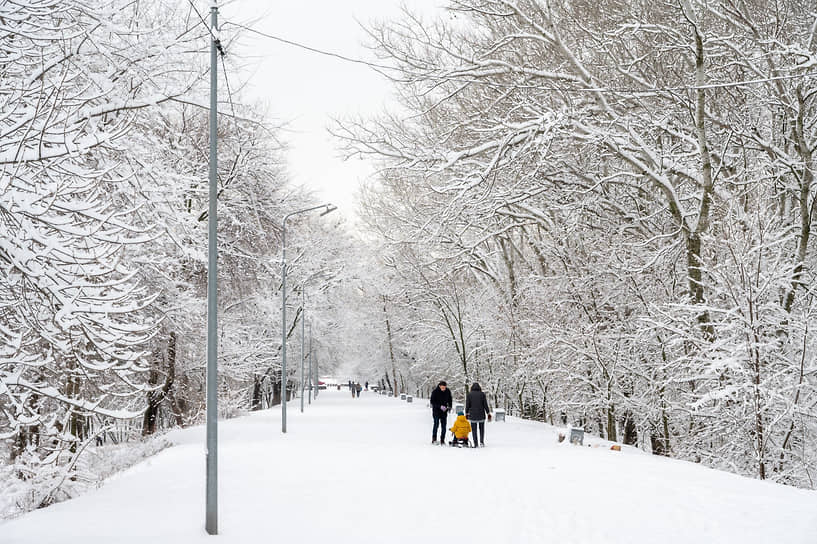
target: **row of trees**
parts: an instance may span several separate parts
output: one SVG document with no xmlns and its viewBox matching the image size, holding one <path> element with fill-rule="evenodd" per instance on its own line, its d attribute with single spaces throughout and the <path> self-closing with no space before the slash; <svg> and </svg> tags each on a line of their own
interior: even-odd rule
<svg viewBox="0 0 817 544">
<path fill-rule="evenodd" d="M 147 436 L 165 427 L 199 422 L 204 414 L 208 172 L 207 54 L 210 34 L 190 5 L 116 1 L 36 0 L 0 5 L 0 335 L 0 489 L 16 502 L 5 514 L 49 504 L 89 476 L 78 471 L 85 448 L 123 422 Z M 261 122 L 267 112 L 235 103 L 226 85 L 221 85 L 219 137 L 220 407 L 223 415 L 280 402 L 280 224 L 286 212 L 316 204 L 310 194 L 287 184 L 278 128 Z M 307 217 L 293 223 L 290 281 L 296 284 L 288 328 L 293 338 L 300 334 L 300 285 L 311 276 L 308 302 L 324 308 L 313 345 L 333 361 L 329 346 L 340 346 L 318 335 L 324 326 L 341 320 L 331 312 L 342 309 L 325 294 L 343 271 L 339 258 L 349 244 L 338 234 L 337 221 L 314 226 Z M 235 73 L 229 53 L 223 60 L 228 76 Z M 221 33 L 228 54 L 233 36 Z"/>
<path fill-rule="evenodd" d="M 383 313 L 383 343 L 392 355 L 382 370 L 422 391 L 444 375 L 456 376 L 460 384 L 482 381 L 497 403 L 530 417 L 585 426 L 607 438 L 764 479 L 812 488 L 816 457 L 813 254 L 810 234 L 815 211 L 814 154 L 817 149 L 817 17 L 808 2 L 661 0 L 639 1 L 453 0 L 446 20 L 423 21 L 414 15 L 369 29 L 381 62 L 389 61 L 404 111 L 392 116 L 346 123 L 334 129 L 353 153 L 375 157 L 382 165 L 380 180 L 364 194 L 364 219 L 379 238 L 386 273 L 375 294 Z"/>
</svg>

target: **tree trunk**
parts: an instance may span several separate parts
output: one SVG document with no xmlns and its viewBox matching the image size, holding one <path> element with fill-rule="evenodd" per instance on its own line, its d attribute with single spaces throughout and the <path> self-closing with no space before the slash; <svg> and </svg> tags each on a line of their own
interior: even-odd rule
<svg viewBox="0 0 817 544">
<path fill-rule="evenodd" d="M 253 386 L 251 401 L 251 411 L 257 411 L 262 409 L 263 405 L 263 397 L 262 392 L 263 376 L 259 377 L 258 375 L 254 375 Z"/>
<path fill-rule="evenodd" d="M 176 337 L 176 333 L 172 331 L 169 334 L 166 355 L 166 359 L 168 363 L 165 382 L 160 390 L 155 387 L 159 384 L 160 374 L 160 364 L 161 358 L 158 353 L 154 355 L 153 364 L 150 371 L 148 383 L 151 389 L 147 394 L 147 406 L 143 418 L 142 435 L 145 436 L 155 434 L 160 407 L 173 386 L 175 379 Z"/>
<path fill-rule="evenodd" d="M 77 409 L 72 407 L 70 411 L 68 432 L 75 438 L 70 445 L 69 449 L 72 453 L 76 453 L 77 442 L 82 439 L 83 433 L 83 429 L 84 417 Z M 79 400 L 80 394 L 80 381 L 79 377 L 75 375 L 76 362 L 72 360 L 68 366 L 68 375 L 66 387 L 66 397 Z"/>
<path fill-rule="evenodd" d="M 626 410 L 624 418 L 622 442 L 626 445 L 637 445 L 638 440 L 637 429 L 632 416 L 631 412 L 627 411 Z"/>
<path fill-rule="evenodd" d="M 665 447 L 665 442 L 662 436 L 659 434 L 652 433 L 651 436 L 652 454 L 657 455 L 665 456 L 669 455 L 669 451 Z"/>
<path fill-rule="evenodd" d="M 797 86 L 798 110 L 794 128 L 796 145 L 796 149 L 803 162 L 803 166 L 798 201 L 800 216 L 800 233 L 796 257 L 796 264 L 793 271 L 791 286 L 784 300 L 784 308 L 787 313 L 791 312 L 798 287 L 803 284 L 802 279 L 810 236 L 810 228 L 813 212 L 810 190 L 814 177 L 814 166 L 812 149 L 806 139 L 805 134 L 805 125 L 804 112 L 806 108 L 805 99 L 802 93 L 802 88 Z"/>
<path fill-rule="evenodd" d="M 272 385 L 272 395 L 271 406 L 278 406 L 281 402 L 281 385 L 280 381 L 275 381 Z"/>
<path fill-rule="evenodd" d="M 388 319 L 387 304 L 387 298 L 384 294 L 382 297 L 383 301 L 383 309 L 385 316 L 385 322 L 387 333 L 387 337 L 390 359 L 392 367 L 392 376 L 394 383 L 393 393 L 395 397 L 399 396 L 397 377 L 396 362 L 394 355 L 392 336 L 389 318 Z"/>
<path fill-rule="evenodd" d="M 607 439 L 614 442 L 617 441 L 617 435 L 615 415 L 614 407 L 612 403 L 609 403 L 607 409 Z"/>
</svg>

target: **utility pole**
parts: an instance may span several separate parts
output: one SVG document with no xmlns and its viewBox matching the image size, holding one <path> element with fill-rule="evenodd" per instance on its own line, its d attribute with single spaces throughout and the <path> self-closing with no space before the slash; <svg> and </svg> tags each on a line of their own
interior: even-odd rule
<svg viewBox="0 0 817 544">
<path fill-rule="evenodd" d="M 300 376 L 300 410 L 302 414 L 304 411 L 304 358 L 305 355 L 304 348 L 305 313 L 305 281 L 302 285 L 302 312 L 301 321 L 302 325 L 301 330 L 301 353 Z"/>
<path fill-rule="evenodd" d="M 217 201 L 218 194 L 217 187 L 217 59 L 218 51 L 221 47 L 217 37 L 218 33 L 217 20 L 218 9 L 216 0 L 212 0 L 211 11 L 211 44 L 209 142 L 210 140 L 208 235 L 208 275 L 207 350 L 206 405 L 206 517 L 205 525 L 206 532 L 211 535 L 218 535 L 217 435 L 217 386 L 218 382 L 217 365 Z"/>
<path fill-rule="evenodd" d="M 309 385 L 308 398 L 308 402 L 311 406 L 312 396 L 312 325 L 310 322 L 309 327 L 309 347 L 308 358 L 309 362 L 308 367 L 308 381 Z"/>
</svg>

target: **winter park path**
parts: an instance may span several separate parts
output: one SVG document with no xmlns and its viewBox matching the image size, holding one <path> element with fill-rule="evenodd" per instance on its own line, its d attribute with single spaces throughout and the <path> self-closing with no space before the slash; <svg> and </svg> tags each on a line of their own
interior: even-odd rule
<svg viewBox="0 0 817 544">
<path fill-rule="evenodd" d="M 0 525 L 0 544 L 149 544 L 305 542 L 360 543 L 418 543 L 440 541 L 501 544 L 508 543 L 679 543 L 802 544 L 817 542 L 817 493 L 744 478 L 684 462 L 654 457 L 626 447 L 623 451 L 558 444 L 554 427 L 516 419 L 487 425 L 487 447 L 478 451 L 430 445 L 431 415 L 423 399 L 412 404 L 365 392 L 356 400 L 347 393 L 327 390 L 301 415 L 295 402 L 290 403 L 288 433 L 281 435 L 279 408 L 219 423 L 220 536 L 212 537 L 204 534 L 204 430 L 196 428 L 170 433 L 175 446 L 107 481 L 101 489 Z"/>
</svg>

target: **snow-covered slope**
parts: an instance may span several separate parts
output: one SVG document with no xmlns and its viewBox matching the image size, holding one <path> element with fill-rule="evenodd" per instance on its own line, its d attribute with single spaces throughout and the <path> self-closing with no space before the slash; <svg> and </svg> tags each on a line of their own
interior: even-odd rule
<svg viewBox="0 0 817 544">
<path fill-rule="evenodd" d="M 290 403 L 288 433 L 281 436 L 279 409 L 220 423 L 220 536 L 214 539 L 204 533 L 204 430 L 200 427 L 170 434 L 177 445 L 115 477 L 97 491 L 0 525 L 0 544 L 143 544 L 217 542 L 231 543 L 280 542 L 394 543 L 445 540 L 473 543 L 696 543 L 817 543 L 817 493 L 748 479 L 687 463 L 655 457 L 627 448 L 623 451 L 558 444 L 554 427 L 515 419 L 487 424 L 486 448 L 478 450 L 431 446 L 431 412 L 421 399 L 412 404 L 366 392 L 354 400 L 347 392 L 322 391 L 319 399 L 300 415 L 297 401 Z"/>
</svg>

